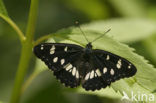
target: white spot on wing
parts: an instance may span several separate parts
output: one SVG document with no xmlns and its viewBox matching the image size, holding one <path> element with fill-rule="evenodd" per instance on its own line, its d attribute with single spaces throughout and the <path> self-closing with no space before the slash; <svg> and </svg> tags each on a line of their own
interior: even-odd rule
<svg viewBox="0 0 156 103">
<path fill-rule="evenodd" d="M 67 52 L 68 47 L 66 46 L 64 49 L 65 52 Z"/>
<path fill-rule="evenodd" d="M 50 50 L 50 54 L 54 54 L 55 52 L 55 46 L 53 45 Z"/>
<path fill-rule="evenodd" d="M 119 59 L 116 65 L 117 68 L 120 69 L 122 65 L 121 63 L 121 59 Z"/>
<path fill-rule="evenodd" d="M 55 45 L 53 45 L 51 49 L 51 50 L 55 50 Z"/>
<path fill-rule="evenodd" d="M 115 70 L 111 69 L 110 74 L 113 75 L 114 75 L 114 71 Z"/>
<path fill-rule="evenodd" d="M 132 68 L 131 67 L 131 64 L 129 64 L 128 69 Z"/>
<path fill-rule="evenodd" d="M 67 70 L 65 71 L 67 71 L 71 69 L 73 67 L 72 64 L 69 63 L 63 67 Z"/>
<path fill-rule="evenodd" d="M 72 69 L 70 69 L 69 72 L 72 72 Z"/>
<path fill-rule="evenodd" d="M 117 63 L 117 65 L 116 65 L 119 70 L 121 67 L 121 65 Z"/>
<path fill-rule="evenodd" d="M 85 79 L 86 80 L 88 80 L 90 75 L 90 72 L 86 74 Z"/>
<path fill-rule="evenodd" d="M 62 66 L 65 62 L 65 59 L 61 59 L 61 64 Z"/>
<path fill-rule="evenodd" d="M 118 62 L 118 64 L 121 64 L 121 59 L 119 59 Z"/>
<path fill-rule="evenodd" d="M 101 76 L 101 73 L 99 69 L 95 69 L 97 70 L 95 71 L 98 76 Z"/>
<path fill-rule="evenodd" d="M 44 49 L 44 45 L 41 45 L 41 48 L 39 49 L 43 50 Z"/>
<path fill-rule="evenodd" d="M 55 53 L 54 49 L 53 51 L 50 51 L 50 54 L 54 54 Z"/>
<path fill-rule="evenodd" d="M 103 70 L 104 75 L 107 71 L 107 68 L 105 66 L 103 69 Z"/>
<path fill-rule="evenodd" d="M 58 61 L 58 57 L 55 57 L 53 60 L 54 64 L 55 63 Z"/>
<path fill-rule="evenodd" d="M 106 60 L 109 60 L 110 58 L 109 54 L 108 56 L 107 54 Z"/>
<path fill-rule="evenodd" d="M 93 69 L 90 74 L 90 79 L 94 78 L 94 74 L 95 74 Z"/>
<path fill-rule="evenodd" d="M 76 71 L 76 78 L 79 78 L 79 73 L 80 72 Z"/>
<path fill-rule="evenodd" d="M 97 74 L 95 72 L 95 77 L 97 77 Z"/>
<path fill-rule="evenodd" d="M 72 74 L 74 77 L 76 74 L 76 67 L 73 67 Z"/>
</svg>

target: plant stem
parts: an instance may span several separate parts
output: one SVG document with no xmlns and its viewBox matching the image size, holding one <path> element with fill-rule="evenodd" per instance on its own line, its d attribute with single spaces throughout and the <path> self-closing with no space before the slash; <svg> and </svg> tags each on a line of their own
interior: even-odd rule
<svg viewBox="0 0 156 103">
<path fill-rule="evenodd" d="M 6 21 L 6 22 L 12 26 L 12 27 L 17 33 L 19 37 L 21 42 L 23 42 L 25 39 L 25 37 L 23 33 L 15 23 L 8 17 L 1 14 L 0 13 L 0 17 Z"/>
<path fill-rule="evenodd" d="M 28 78 L 23 85 L 21 93 L 22 95 L 25 91 L 35 78 L 40 72 L 33 72 Z"/>
<path fill-rule="evenodd" d="M 34 42 L 34 46 L 45 40 L 46 40 L 54 35 L 48 34 L 50 35 L 46 35 L 41 37 Z"/>
<path fill-rule="evenodd" d="M 21 95 L 22 85 L 23 84 L 25 75 L 26 75 L 29 63 L 32 52 L 32 44 L 34 35 L 36 20 L 37 16 L 38 4 L 38 0 L 31 0 L 31 4 L 30 9 L 28 21 L 26 33 L 26 39 L 23 44 L 22 46 L 21 55 L 19 63 L 18 68 L 16 75 L 15 81 L 11 97 L 10 102 L 11 103 L 18 103 L 20 100 Z"/>
<path fill-rule="evenodd" d="M 83 46 L 85 46 L 85 45 L 79 42 L 69 38 L 64 38 L 60 36 L 59 36 L 56 34 L 48 34 L 50 35 L 46 35 L 41 37 L 35 41 L 34 40 L 33 46 L 37 45 L 38 44 L 43 41 L 53 37 L 58 38 L 69 40 L 79 44 Z"/>
</svg>

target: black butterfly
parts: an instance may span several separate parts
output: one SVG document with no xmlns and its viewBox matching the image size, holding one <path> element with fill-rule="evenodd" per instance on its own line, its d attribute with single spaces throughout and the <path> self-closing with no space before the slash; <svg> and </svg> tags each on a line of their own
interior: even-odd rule
<svg viewBox="0 0 156 103">
<path fill-rule="evenodd" d="M 43 61 L 44 61 L 47 66 L 51 69 L 58 80 L 66 86 L 72 87 L 70 88 L 76 87 L 82 84 L 82 87 L 86 90 L 92 90 L 92 91 L 107 87 L 108 86 L 113 82 L 122 78 L 134 76 L 137 70 L 135 66 L 132 63 L 125 59 L 121 57 L 106 51 L 98 49 L 92 49 L 92 46 L 90 41 L 86 46 L 85 48 L 82 47 L 78 45 L 73 44 L 61 43 L 43 43 L 38 45 L 34 47 L 34 54 Z"/>
</svg>

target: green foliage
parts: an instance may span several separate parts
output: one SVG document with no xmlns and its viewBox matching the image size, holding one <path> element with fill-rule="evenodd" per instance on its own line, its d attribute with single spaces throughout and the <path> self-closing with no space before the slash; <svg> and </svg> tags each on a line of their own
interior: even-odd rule
<svg viewBox="0 0 156 103">
<path fill-rule="evenodd" d="M 92 22 L 91 24 L 87 25 L 87 24 L 81 27 L 85 30 L 90 30 L 98 32 L 102 34 L 105 31 L 109 29 L 111 29 L 111 30 L 108 35 L 110 37 L 114 38 L 114 39 L 119 41 L 122 42 L 128 43 L 135 42 L 141 40 L 142 40 L 155 33 L 156 33 L 156 22 L 153 20 L 146 19 L 140 18 L 120 18 L 116 19 L 113 19 L 105 21 L 100 21 Z"/>
<path fill-rule="evenodd" d="M 79 0 L 64 0 L 65 4 L 73 9 L 73 8 L 80 11 L 87 16 L 89 17 L 87 18 L 93 19 L 97 19 L 104 18 L 108 17 L 109 13 L 108 14 L 107 6 L 103 4 L 102 5 L 102 1 L 94 0 L 84 0 L 83 2 Z M 95 7 L 94 8 L 94 9 L 91 8 Z M 87 3 L 87 7 L 86 5 Z"/>
<path fill-rule="evenodd" d="M 156 62 L 156 52 L 155 54 L 156 49 L 156 45 L 153 44 L 156 44 L 156 35 L 153 35 L 149 37 L 145 40 L 144 40 L 142 44 L 144 45 L 149 54 L 149 56 L 153 61 L 155 65 Z"/>
<path fill-rule="evenodd" d="M 0 15 L 8 16 L 7 10 L 5 8 L 4 4 L 2 0 L 0 0 Z"/>
<path fill-rule="evenodd" d="M 17 33 L 19 37 L 19 38 L 21 41 L 22 43 L 25 39 L 24 34 L 22 32 L 19 28 L 11 19 L 8 15 L 7 12 L 7 10 L 6 10 L 2 0 L 0 0 L 0 17 L 6 21 L 6 22 L 12 26 L 12 27 Z"/>
<path fill-rule="evenodd" d="M 32 46 L 33 36 L 35 29 L 34 30 L 35 26 L 36 20 L 37 15 L 35 14 L 37 14 L 38 2 L 37 0 L 33 0 L 32 3 L 30 10 L 30 11 L 27 30 L 26 33 L 26 38 L 24 35 L 18 27 L 7 15 L 7 13 L 4 5 L 2 1 L 0 1 L 0 13 L 1 11 L 0 17 L 2 18 L 12 26 L 19 36 L 19 40 L 20 39 L 22 44 L 21 55 L 19 63 L 18 68 L 16 75 L 15 81 L 12 93 L 10 102 L 12 103 L 16 103 L 20 101 L 20 96 L 21 90 L 25 75 L 26 75 L 26 73 L 29 63 L 31 55 L 31 50 Z"/>
<path fill-rule="evenodd" d="M 95 98 L 92 102 L 92 97 L 86 100 L 86 96 L 95 95 L 101 99 L 100 103 L 101 102 L 111 102 L 115 103 L 122 98 L 123 91 L 127 93 L 130 98 L 132 90 L 136 95 L 138 92 L 147 94 L 152 94 L 156 96 L 156 69 L 150 64 L 156 65 L 156 57 L 155 53 L 156 49 L 155 42 L 156 44 L 156 31 L 155 2 L 151 0 L 147 1 L 147 0 L 102 0 L 104 1 L 98 0 L 63 0 L 59 1 L 59 0 L 48 2 L 50 1 L 41 1 L 40 13 L 38 23 L 37 34 L 41 34 L 46 32 L 55 32 L 41 37 L 34 41 L 33 36 L 34 38 L 35 25 L 37 16 L 38 0 L 31 0 L 28 22 L 27 23 L 26 33 L 24 34 L 17 25 L 11 18 L 12 17 L 18 23 L 23 23 L 27 18 L 22 18 L 27 13 L 22 11 L 17 13 L 24 13 L 17 17 L 15 13 L 10 13 L 9 17 L 4 4 L 7 4 L 8 10 L 12 12 L 12 8 L 9 9 L 10 4 L 14 3 L 17 7 L 12 7 L 17 9 L 19 6 L 19 2 L 14 1 L 4 2 L 0 0 L 0 17 L 5 21 L 15 30 L 18 35 L 21 42 L 21 51 L 19 51 L 15 54 L 21 54 L 12 95 L 11 98 L 11 103 L 18 103 L 22 96 L 22 103 L 30 103 L 57 102 L 78 103 L 83 97 L 79 98 L 80 94 L 85 98 L 84 101 L 89 100 L 93 103 L 95 101 L 100 99 Z M 49 39 L 48 42 L 68 43 L 72 43 L 80 45 L 84 47 L 87 43 L 79 29 L 76 27 L 72 27 L 66 28 L 65 27 L 60 25 L 61 24 L 66 26 L 73 25 L 73 21 L 76 20 L 72 18 L 79 18 L 82 23 L 90 21 L 90 23 L 83 24 L 81 27 L 90 41 L 102 34 L 109 29 L 111 29 L 111 31 L 97 41 L 93 43 L 93 49 L 97 48 L 105 50 L 121 56 L 129 60 L 136 66 L 138 71 L 134 77 L 123 79 L 113 83 L 111 86 L 106 88 L 99 91 L 92 92 L 88 92 L 83 89 L 79 87 L 75 89 L 68 89 L 64 87 L 53 78 L 51 72 L 47 71 L 47 67 L 44 63 L 37 59 L 36 62 L 35 67 L 31 66 L 33 63 L 29 66 L 29 62 L 31 61 L 32 51 L 31 51 L 33 44 L 35 45 L 41 42 L 41 41 Z M 4 85 L 0 85 L 0 89 L 1 93 L 0 102 L 4 103 L 9 100 L 12 87 L 12 82 L 15 78 L 9 74 L 16 70 L 14 62 L 9 62 L 13 60 L 17 62 L 14 56 L 19 57 L 20 55 L 17 56 L 12 53 L 14 49 L 19 48 L 19 45 L 13 45 L 12 43 L 16 41 L 11 38 L 0 34 L 1 45 L 1 49 L 8 48 L 7 53 L 3 50 L 0 51 L 1 59 L 0 57 L 1 63 L 5 65 L 9 63 L 10 66 L 1 66 L 0 72 L 7 73 L 3 75 L 8 75 L 9 81 L 5 79 L 1 79 L 0 83 Z M 8 30 L 7 30 L 6 26 L 1 24 L 2 19 L 0 21 L 0 30 L 5 27 L 6 31 L 0 32 L 1 33 L 6 32 L 10 35 L 14 35 Z M 30 71 L 26 77 L 28 68 L 34 68 L 34 72 Z M 141 56 L 137 54 L 140 49 L 140 44 L 142 44 L 141 48 L 142 52 Z M 150 63 L 145 59 L 143 58 L 148 58 L 150 61 Z M 56 99 L 61 95 L 61 100 Z M 35 91 L 36 87 L 40 92 Z M 44 73 L 45 70 L 47 74 L 43 75 Z M 54 31 L 58 29 L 58 33 Z M 21 8 L 23 3 L 20 3 Z M 60 30 L 61 27 L 66 29 L 62 29 Z M 7 98 L 6 101 L 3 97 Z M 131 48 L 129 44 L 132 46 Z M 10 59 L 8 62 L 8 58 Z M 0 78 L 2 77 L 0 74 Z M 45 94 L 43 97 L 43 93 Z"/>
<path fill-rule="evenodd" d="M 145 16 L 146 11 L 144 7 L 144 3 L 142 1 L 136 0 L 125 0 L 127 1 L 123 0 L 109 0 L 109 2 L 113 5 L 116 10 L 117 8 L 118 13 L 120 13 L 120 15 L 128 17 L 143 17 L 144 16 L 145 18 L 146 14 Z"/>
</svg>

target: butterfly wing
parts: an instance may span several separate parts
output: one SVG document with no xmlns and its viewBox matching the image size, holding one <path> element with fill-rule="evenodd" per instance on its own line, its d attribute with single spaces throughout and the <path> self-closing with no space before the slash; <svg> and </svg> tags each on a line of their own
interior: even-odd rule
<svg viewBox="0 0 156 103">
<path fill-rule="evenodd" d="M 106 51 L 95 49 L 97 50 L 93 50 L 91 62 L 92 66 L 90 66 L 90 71 L 86 73 L 83 84 L 81 85 L 87 90 L 93 90 L 93 91 L 97 89 L 98 90 L 107 86 L 108 86 L 113 82 L 122 78 L 134 76 L 137 70 L 135 66 L 127 60 L 121 57 Z"/>
<path fill-rule="evenodd" d="M 76 62 L 79 58 L 80 54 L 81 56 L 82 50 L 83 48 L 80 46 L 72 44 L 60 43 L 43 43 L 34 47 L 34 54 L 43 61 L 44 61 L 47 66 L 53 71 L 54 71 L 54 76 L 55 74 L 56 78 L 60 80 L 60 82 L 65 84 L 65 86 L 75 87 L 79 85 L 80 83 L 80 77 L 79 72 L 76 66 Z"/>
</svg>

